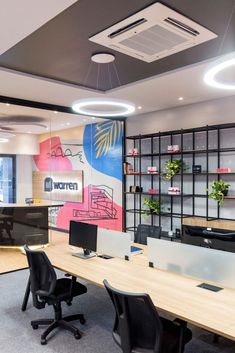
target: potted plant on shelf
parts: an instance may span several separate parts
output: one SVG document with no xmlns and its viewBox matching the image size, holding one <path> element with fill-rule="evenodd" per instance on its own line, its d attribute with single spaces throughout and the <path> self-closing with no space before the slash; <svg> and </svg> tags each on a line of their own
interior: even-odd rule
<svg viewBox="0 0 235 353">
<path fill-rule="evenodd" d="M 226 182 L 222 180 L 217 180 L 219 181 L 213 181 L 211 184 L 211 191 L 208 195 L 208 197 L 216 201 L 222 206 L 224 203 L 224 197 L 227 196 L 230 185 Z"/>
<path fill-rule="evenodd" d="M 156 215 L 160 213 L 161 207 L 160 201 L 156 200 L 145 198 L 144 203 L 145 206 L 148 206 L 149 209 L 144 211 L 145 215 L 149 215 L 149 213 L 152 214 Z"/>
<path fill-rule="evenodd" d="M 182 170 L 186 170 L 186 167 L 184 163 L 180 160 L 169 160 L 165 162 L 165 166 L 164 166 L 162 175 L 163 179 L 167 180 L 171 180 L 175 175 L 180 173 L 182 168 L 184 169 Z"/>
</svg>

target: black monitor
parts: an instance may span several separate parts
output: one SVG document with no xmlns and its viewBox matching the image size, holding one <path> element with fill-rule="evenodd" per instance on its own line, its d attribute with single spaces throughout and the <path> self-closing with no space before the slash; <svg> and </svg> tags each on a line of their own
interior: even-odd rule
<svg viewBox="0 0 235 353">
<path fill-rule="evenodd" d="M 235 252 L 235 231 L 213 228 L 209 228 L 197 226 L 186 225 L 182 225 L 182 236 L 181 241 L 187 244 L 205 247 L 224 251 Z"/>
<path fill-rule="evenodd" d="M 81 258 L 89 258 L 95 256 L 96 256 L 96 254 L 91 252 L 96 252 L 97 250 L 97 225 L 80 222 L 75 221 L 71 220 L 70 222 L 69 237 L 69 245 L 79 247 L 83 249 L 83 253 L 77 253 L 72 255 L 77 256 Z"/>
</svg>

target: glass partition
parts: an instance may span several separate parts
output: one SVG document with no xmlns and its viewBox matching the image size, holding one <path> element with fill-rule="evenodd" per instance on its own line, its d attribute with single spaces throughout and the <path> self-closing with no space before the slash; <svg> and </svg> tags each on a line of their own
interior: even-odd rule
<svg viewBox="0 0 235 353">
<path fill-rule="evenodd" d="M 48 207 L 48 221 L 51 228 L 68 231 L 70 219 L 96 224 L 100 227 L 117 230 L 122 230 L 122 160 L 123 122 L 116 120 L 111 120 L 93 117 L 87 117 L 59 112 L 0 103 L 0 177 L 4 176 L 0 182 L 0 201 L 7 203 L 13 202 L 17 205 L 25 206 L 33 201 L 35 205 Z M 11 228 L 16 228 L 15 223 Z M 11 229 L 12 235 L 15 229 Z"/>
</svg>

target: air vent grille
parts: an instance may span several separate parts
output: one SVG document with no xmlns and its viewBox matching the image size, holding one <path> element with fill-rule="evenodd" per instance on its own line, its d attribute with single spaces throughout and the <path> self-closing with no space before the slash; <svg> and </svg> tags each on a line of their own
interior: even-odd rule
<svg viewBox="0 0 235 353">
<path fill-rule="evenodd" d="M 173 54 L 213 39 L 217 37 L 217 35 L 205 28 L 162 4 L 158 2 L 103 31 L 89 38 L 92 41 L 101 45 L 121 52 L 125 54 L 147 62 L 151 62 L 156 60 Z"/>
<path fill-rule="evenodd" d="M 121 42 L 119 43 L 135 50 L 140 51 L 148 55 L 153 55 L 158 53 L 164 50 L 170 50 L 180 44 L 185 43 L 189 40 L 165 28 L 158 25 L 152 27 Z"/>
</svg>

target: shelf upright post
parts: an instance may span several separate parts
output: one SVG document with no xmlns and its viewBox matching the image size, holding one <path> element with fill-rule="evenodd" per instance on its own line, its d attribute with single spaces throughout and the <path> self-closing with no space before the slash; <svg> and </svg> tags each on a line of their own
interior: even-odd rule
<svg viewBox="0 0 235 353">
<path fill-rule="evenodd" d="M 161 227 L 161 133 L 159 130 L 159 142 L 158 140 L 159 144 L 159 201 L 160 205 L 159 218 L 159 227 Z"/>
<path fill-rule="evenodd" d="M 184 190 L 183 185 L 183 180 L 184 174 L 183 176 L 184 171 L 183 162 L 184 164 L 183 155 L 183 145 L 184 147 L 183 141 L 184 143 L 183 136 L 183 129 L 181 129 L 181 167 L 182 165 L 181 170 L 181 222 L 182 224 L 183 211 L 183 194 Z"/>
<path fill-rule="evenodd" d="M 153 137 L 152 135 L 150 139 L 151 147 L 151 166 L 153 166 L 154 159 L 153 156 Z M 152 173 L 151 178 L 151 189 L 153 189 L 153 179 L 154 175 Z M 153 227 L 153 214 L 151 214 L 151 224 Z M 153 195 L 152 194 L 151 199 L 153 199 Z"/>
<path fill-rule="evenodd" d="M 192 192 L 193 196 L 192 201 L 192 213 L 194 217 L 195 213 L 195 175 L 192 170 L 192 181 L 193 179 Z M 192 165 L 192 169 L 195 163 L 195 152 L 194 154 L 195 148 L 195 131 L 193 131 L 192 134 L 192 148 L 193 152 Z"/>
<path fill-rule="evenodd" d="M 170 196 L 171 203 L 170 208 L 171 208 L 170 223 L 170 230 L 173 230 L 173 195 Z M 171 133 L 170 138 L 170 145 L 173 145 L 173 136 Z M 170 186 L 173 187 L 173 178 L 171 178 L 170 182 Z M 172 153 L 170 157 L 171 161 L 172 163 L 173 158 Z"/>
<path fill-rule="evenodd" d="M 209 150 L 208 152 L 209 144 L 209 128 L 207 124 L 206 129 L 206 191 L 207 189 L 206 193 L 207 197 L 206 198 L 206 217 L 208 221 L 209 219 L 209 200 L 208 196 L 209 178 Z"/>
<path fill-rule="evenodd" d="M 219 169 L 220 167 L 220 130 L 218 127 L 217 132 L 217 152 L 218 150 L 217 157 L 217 165 Z M 219 220 L 220 216 L 220 206 L 218 202 L 217 204 L 217 217 Z M 217 175 L 217 179 L 219 182 L 220 178 L 220 174 Z"/>
<path fill-rule="evenodd" d="M 139 224 L 141 224 L 141 219 L 142 219 L 141 215 L 142 209 L 142 202 L 141 204 L 142 199 L 142 195 L 141 188 L 142 185 L 141 180 L 142 182 L 141 177 L 141 164 L 142 166 L 141 159 L 142 158 L 141 155 L 142 154 L 141 147 L 141 135 L 139 135 L 139 173 L 140 171 L 139 176 L 139 185 L 140 189 L 139 196 Z"/>
<path fill-rule="evenodd" d="M 136 230 L 136 194 L 134 194 L 134 233 Z M 136 169 L 136 159 L 137 158 L 133 157 L 134 167 L 134 172 Z M 134 185 L 136 185 L 136 176 L 134 173 Z M 136 139 L 134 139 L 134 148 L 136 148 Z"/>
</svg>

